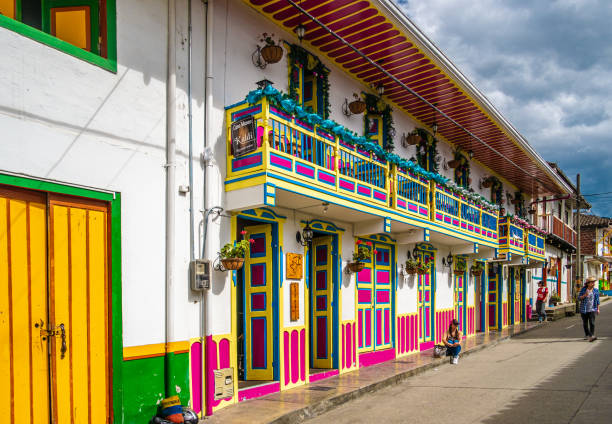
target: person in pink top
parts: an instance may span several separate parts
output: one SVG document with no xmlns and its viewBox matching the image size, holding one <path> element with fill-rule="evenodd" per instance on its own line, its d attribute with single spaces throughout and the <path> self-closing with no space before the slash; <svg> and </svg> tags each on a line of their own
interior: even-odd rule
<svg viewBox="0 0 612 424">
<path fill-rule="evenodd" d="M 538 321 L 541 322 L 546 319 L 546 314 L 545 309 L 548 296 L 548 289 L 542 280 L 538 283 L 539 287 L 537 290 L 536 311 L 538 315 Z"/>
</svg>

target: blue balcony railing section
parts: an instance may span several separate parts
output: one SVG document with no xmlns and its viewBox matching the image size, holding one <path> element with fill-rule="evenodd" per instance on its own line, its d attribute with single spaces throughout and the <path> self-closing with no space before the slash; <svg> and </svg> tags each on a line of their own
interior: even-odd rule
<svg viewBox="0 0 612 424">
<path fill-rule="evenodd" d="M 226 108 L 227 124 L 227 163 L 226 192 L 273 181 L 274 186 L 302 193 L 306 190 L 313 190 L 307 195 L 314 196 L 327 195 L 336 196 L 339 203 L 359 209 L 369 208 L 374 213 L 387 210 L 395 213 L 396 217 L 418 218 L 418 222 L 430 222 L 442 231 L 458 235 L 462 233 L 493 243 L 497 243 L 497 214 L 488 212 L 476 204 L 421 176 L 381 160 L 319 127 L 308 124 L 272 105 L 263 97 L 257 103 L 250 105 L 245 102 Z M 257 145 L 254 151 L 238 157 L 233 156 L 231 137 L 231 127 L 233 122 L 252 117 L 254 121 Z"/>
</svg>

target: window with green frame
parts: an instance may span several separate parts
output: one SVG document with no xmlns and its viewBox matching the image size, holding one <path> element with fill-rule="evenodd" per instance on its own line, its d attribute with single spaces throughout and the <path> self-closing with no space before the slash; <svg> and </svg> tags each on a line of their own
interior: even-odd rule
<svg viewBox="0 0 612 424">
<path fill-rule="evenodd" d="M 0 0 L 0 26 L 10 29 L 23 35 L 110 70 L 116 71 L 115 0 Z"/>
</svg>

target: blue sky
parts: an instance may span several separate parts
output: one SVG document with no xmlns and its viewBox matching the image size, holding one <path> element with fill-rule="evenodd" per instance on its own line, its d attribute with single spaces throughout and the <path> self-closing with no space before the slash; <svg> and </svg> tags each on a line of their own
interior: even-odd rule
<svg viewBox="0 0 612 424">
<path fill-rule="evenodd" d="M 574 182 L 577 172 L 581 174 L 582 193 L 612 192 L 612 174 L 612 2 L 591 0 L 519 1 L 471 0 L 467 2 L 454 2 L 446 0 L 396 0 L 411 19 L 492 102 L 497 108 L 536 149 L 545 160 L 556 162 Z M 586 197 L 593 205 L 592 213 L 605 216 L 612 216 L 612 195 Z"/>
</svg>

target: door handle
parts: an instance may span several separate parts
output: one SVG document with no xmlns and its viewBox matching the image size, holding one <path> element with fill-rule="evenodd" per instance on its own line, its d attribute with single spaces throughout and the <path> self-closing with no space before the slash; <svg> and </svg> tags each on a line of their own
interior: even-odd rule
<svg viewBox="0 0 612 424">
<path fill-rule="evenodd" d="M 62 322 L 56 329 L 47 329 L 43 328 L 44 323 L 41 319 L 40 323 L 35 323 L 35 328 L 40 328 L 42 340 L 47 340 L 47 338 L 54 336 L 60 336 L 62 341 L 60 351 L 61 354 L 60 359 L 64 359 L 67 351 L 66 334 L 65 326 Z"/>
<path fill-rule="evenodd" d="M 66 351 L 67 353 L 66 334 L 65 327 L 63 323 L 62 322 L 59 326 L 60 332 L 60 336 L 62 340 L 61 348 L 60 353 L 61 351 L 61 355 L 60 359 L 64 359 L 65 355 Z"/>
</svg>

